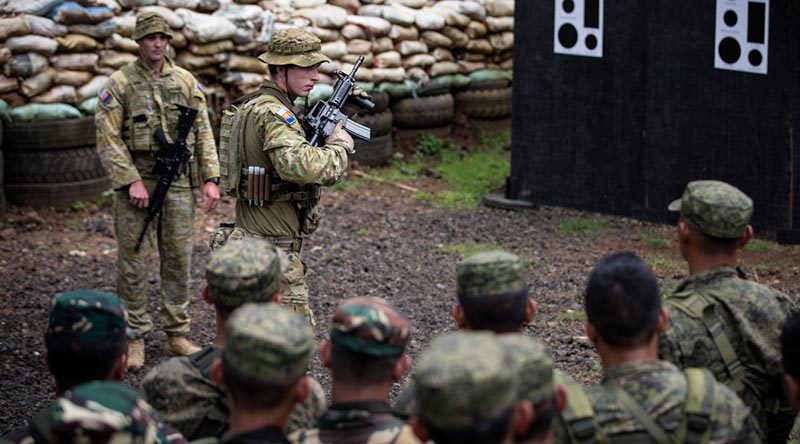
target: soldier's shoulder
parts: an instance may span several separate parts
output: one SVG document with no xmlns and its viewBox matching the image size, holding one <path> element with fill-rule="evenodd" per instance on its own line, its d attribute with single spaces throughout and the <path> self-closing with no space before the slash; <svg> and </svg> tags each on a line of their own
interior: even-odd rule
<svg viewBox="0 0 800 444">
<path fill-rule="evenodd" d="M 162 362 L 150 370 L 145 376 L 142 381 L 141 388 L 143 396 L 149 401 L 164 398 L 168 399 L 173 396 L 180 396 L 186 387 L 193 386 L 214 386 L 213 381 L 206 377 L 198 366 L 193 364 L 190 357 L 172 357 Z"/>
<path fill-rule="evenodd" d="M 0 437 L 0 444 L 24 444 L 33 443 L 34 441 L 30 432 L 29 426 L 25 426 L 14 430 L 8 434 Z"/>
<path fill-rule="evenodd" d="M 181 67 L 176 64 L 173 64 L 173 70 L 174 75 L 183 81 L 192 84 L 197 83 L 197 79 L 191 72 L 186 69 Z"/>
</svg>

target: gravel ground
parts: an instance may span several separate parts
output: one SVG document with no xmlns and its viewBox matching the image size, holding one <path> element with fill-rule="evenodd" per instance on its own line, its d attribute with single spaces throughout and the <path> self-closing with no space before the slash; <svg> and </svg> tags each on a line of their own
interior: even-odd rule
<svg viewBox="0 0 800 444">
<path fill-rule="evenodd" d="M 318 340 L 325 336 L 334 307 L 344 299 L 357 296 L 381 296 L 393 302 L 412 319 L 414 331 L 409 353 L 415 357 L 436 335 L 455 328 L 449 313 L 454 303 L 454 271 L 460 256 L 448 247 L 461 244 L 494 244 L 529 259 L 528 280 L 540 308 L 534 323 L 525 330 L 549 344 L 558 367 L 585 384 L 599 379 L 599 361 L 583 333 L 580 296 L 585 278 L 597 259 L 617 250 L 633 250 L 647 258 L 667 288 L 687 274 L 673 241 L 674 228 L 622 218 L 593 215 L 547 206 L 532 211 L 518 212 L 481 207 L 473 211 L 459 212 L 434 208 L 429 202 L 416 201 L 410 193 L 387 184 L 364 182 L 343 191 L 328 191 L 322 200 L 324 224 L 304 245 L 304 257 L 310 267 L 308 280 L 312 296 L 311 303 L 319 324 L 315 329 Z M 54 382 L 43 362 L 43 334 L 52 295 L 84 286 L 114 291 L 116 247 L 110 208 L 91 205 L 81 212 L 55 212 L 13 208 L 5 217 L 5 227 L 0 233 L 0 382 L 0 435 L 10 431 L 53 400 Z M 203 345 L 212 342 L 215 329 L 212 309 L 199 297 L 208 254 L 207 239 L 212 227 L 232 214 L 232 202 L 226 199 L 214 214 L 198 216 L 191 286 L 193 327 L 190 338 Z M 800 286 L 800 248 L 771 245 L 746 252 L 742 261 L 760 281 L 796 295 Z M 147 369 L 162 360 L 161 349 L 165 336 L 158 330 L 163 322 L 159 313 L 158 280 L 154 258 L 149 296 L 157 327 L 147 340 L 147 368 L 128 375 L 127 382 L 136 389 Z M 595 232 L 562 233 L 563 223 L 571 218 L 602 217 L 608 224 Z M 442 186 L 436 179 L 424 178 L 413 185 L 430 191 Z M 312 371 L 327 388 L 329 379 L 317 360 Z"/>
</svg>

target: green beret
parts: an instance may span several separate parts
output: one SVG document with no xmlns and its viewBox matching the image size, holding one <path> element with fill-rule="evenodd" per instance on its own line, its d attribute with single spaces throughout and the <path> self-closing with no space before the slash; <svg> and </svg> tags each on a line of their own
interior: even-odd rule
<svg viewBox="0 0 800 444">
<path fill-rule="evenodd" d="M 385 356 L 400 356 L 404 351 L 410 336 L 410 321 L 387 302 L 383 299 L 362 297 L 348 300 L 338 307 L 334 314 L 330 336 L 331 341 L 357 353 L 378 357 Z"/>
<path fill-rule="evenodd" d="M 687 186 L 681 199 L 674 200 L 668 207 L 670 211 L 679 211 L 681 218 L 694 228 L 705 234 L 718 238 L 729 239 L 738 239 L 744 235 L 753 212 L 753 200 L 737 188 L 724 182 L 712 180 L 692 181 Z"/>
<path fill-rule="evenodd" d="M 525 275 L 525 268 L 522 260 L 516 255 L 502 251 L 490 251 L 476 254 L 467 258 L 457 265 L 457 296 L 476 297 L 515 294 L 528 291 Z"/>
<path fill-rule="evenodd" d="M 270 302 L 278 291 L 281 276 L 286 267 L 284 253 L 272 244 L 264 240 L 252 238 L 242 240 L 230 241 L 220 248 L 212 251 L 206 269 L 206 278 L 211 296 L 213 301 L 226 307 L 236 307 L 249 302 Z"/>
<path fill-rule="evenodd" d="M 47 335 L 52 337 L 57 336 L 70 338 L 76 342 L 100 342 L 120 340 L 126 338 L 126 313 L 119 298 L 113 294 L 91 289 L 80 289 L 57 295 L 54 299 L 48 322 Z"/>
</svg>

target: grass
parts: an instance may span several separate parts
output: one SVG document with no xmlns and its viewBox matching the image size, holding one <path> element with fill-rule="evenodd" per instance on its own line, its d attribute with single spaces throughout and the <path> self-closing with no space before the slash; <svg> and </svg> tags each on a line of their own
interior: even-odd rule
<svg viewBox="0 0 800 444">
<path fill-rule="evenodd" d="M 582 310 L 568 310 L 559 314 L 558 314 L 556 319 L 559 321 L 582 321 L 586 319 L 586 313 Z"/>
<path fill-rule="evenodd" d="M 375 176 L 390 181 L 403 181 L 414 180 L 420 177 L 421 172 L 425 165 L 421 160 L 404 161 L 400 159 L 395 159 L 389 166 L 373 169 L 370 173 Z"/>
<path fill-rule="evenodd" d="M 684 268 L 684 264 L 675 261 L 671 259 L 664 256 L 659 255 L 652 258 L 648 261 L 650 266 L 653 270 L 674 271 L 682 270 Z"/>
<path fill-rule="evenodd" d="M 772 242 L 764 240 L 757 239 L 753 239 L 745 246 L 745 250 L 752 252 L 763 253 L 771 251 L 777 246 Z"/>
<path fill-rule="evenodd" d="M 102 207 L 109 206 L 113 203 L 114 193 L 114 189 L 110 189 L 103 192 L 97 199 L 95 203 L 98 207 Z"/>
<path fill-rule="evenodd" d="M 82 211 L 86 209 L 86 205 L 87 204 L 82 201 L 78 200 L 78 201 L 73 202 L 70 207 L 70 210 L 74 212 L 78 212 Z"/>
<path fill-rule="evenodd" d="M 652 237 L 645 237 L 645 243 L 649 246 L 656 249 L 668 249 L 670 245 L 670 241 L 666 239 L 659 237 L 656 236 Z"/>
<path fill-rule="evenodd" d="M 602 218 L 570 218 L 562 223 L 560 230 L 560 234 L 567 235 L 582 232 L 596 232 L 608 226 L 608 219 Z"/>
<path fill-rule="evenodd" d="M 356 235 L 362 237 L 366 235 L 367 235 L 368 231 L 367 228 L 361 227 L 362 228 L 358 228 L 355 233 Z"/>
<path fill-rule="evenodd" d="M 67 225 L 71 228 L 75 229 L 76 228 L 80 225 L 81 221 L 82 220 L 78 217 L 68 217 L 66 221 Z"/>
</svg>

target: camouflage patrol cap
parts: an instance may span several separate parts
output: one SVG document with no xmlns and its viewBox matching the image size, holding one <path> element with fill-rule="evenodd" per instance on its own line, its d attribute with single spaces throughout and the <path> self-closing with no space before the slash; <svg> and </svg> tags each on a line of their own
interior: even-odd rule
<svg viewBox="0 0 800 444">
<path fill-rule="evenodd" d="M 332 61 L 321 52 L 321 40 L 317 37 L 309 32 L 298 28 L 287 28 L 275 32 L 271 37 L 267 47 L 267 50 L 258 57 L 259 60 L 270 65 L 296 65 L 302 67 L 308 67 L 316 65 L 320 63 Z"/>
<path fill-rule="evenodd" d="M 223 306 L 234 308 L 249 302 L 270 302 L 278 291 L 281 276 L 287 267 L 287 260 L 282 251 L 267 241 L 255 238 L 231 241 L 211 253 L 206 269 L 206 278 L 211 296 L 214 302 Z"/>
<path fill-rule="evenodd" d="M 132 39 L 137 41 L 151 34 L 158 33 L 163 33 L 170 39 L 172 39 L 171 30 L 164 18 L 155 12 L 143 12 L 137 15 L 134 33 L 133 32 Z"/>
<path fill-rule="evenodd" d="M 445 334 L 435 339 L 419 359 L 414 376 L 419 412 L 427 424 L 443 430 L 465 429 L 475 422 L 495 419 L 513 405 L 517 399 L 518 381 L 516 371 L 503 347 L 499 344 L 495 335 L 489 332 L 467 331 L 462 330 Z"/>
<path fill-rule="evenodd" d="M 518 399 L 531 401 L 535 405 L 551 398 L 554 394 L 554 361 L 544 344 L 530 337 L 516 333 L 500 334 L 497 339 L 506 351 L 517 370 L 519 380 Z"/>
<path fill-rule="evenodd" d="M 248 303 L 234 311 L 226 324 L 226 343 L 223 353 L 224 362 L 242 373 L 265 380 L 278 381 L 289 381 L 304 374 L 314 349 L 313 333 L 306 318 L 276 304 L 260 304 Z"/>
<path fill-rule="evenodd" d="M 126 338 L 126 313 L 119 298 L 113 294 L 91 289 L 80 289 L 56 295 L 53 301 L 53 306 L 50 312 L 47 331 L 49 337 L 58 336 L 69 338 L 76 342 L 102 342 L 120 340 Z"/>
<path fill-rule="evenodd" d="M 113 381 L 94 381 L 76 387 L 68 392 L 31 422 L 32 435 L 41 437 L 37 442 L 51 443 L 78 442 L 94 443 L 105 442 L 169 443 L 186 442 L 180 434 L 165 425 L 158 414 L 138 394 L 119 382 Z"/>
<path fill-rule="evenodd" d="M 712 180 L 691 181 L 687 186 L 681 199 L 673 201 L 668 207 L 670 211 L 680 211 L 680 216 L 693 227 L 703 233 L 715 237 L 727 239 L 735 239 L 743 236 L 753 212 L 753 201 L 739 189 L 724 182 Z"/>
<path fill-rule="evenodd" d="M 392 356 L 400 356 L 404 351 L 410 336 L 410 321 L 393 307 L 384 299 L 372 297 L 362 297 L 347 300 L 339 306 L 334 314 L 330 336 L 332 342 L 341 345 L 354 352 L 375 357 Z"/>
<path fill-rule="evenodd" d="M 457 292 L 458 296 L 474 297 L 479 296 L 493 296 L 515 294 L 528 291 L 525 275 L 525 268 L 521 259 L 516 255 L 502 251 L 490 251 L 473 255 L 460 262 L 457 267 Z"/>
</svg>

